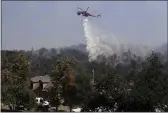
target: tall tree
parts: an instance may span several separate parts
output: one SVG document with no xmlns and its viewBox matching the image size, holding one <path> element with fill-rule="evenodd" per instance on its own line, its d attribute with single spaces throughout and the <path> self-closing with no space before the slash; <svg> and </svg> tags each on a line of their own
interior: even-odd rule
<svg viewBox="0 0 168 113">
<path fill-rule="evenodd" d="M 61 94 L 64 99 L 65 103 L 69 105 L 70 107 L 70 112 L 72 108 L 74 95 L 76 94 L 76 87 L 74 73 L 72 67 L 73 63 L 73 59 L 72 59 L 68 57 L 67 57 L 65 58 L 64 58 L 56 62 L 56 66 L 55 64 L 54 69 L 52 73 L 53 74 L 50 74 L 52 80 L 53 86 L 54 84 L 55 89 L 58 89 L 58 85 L 60 89 L 61 86 Z M 57 94 L 58 96 L 58 93 Z"/>
<path fill-rule="evenodd" d="M 139 75 L 136 80 L 135 83 L 133 90 L 131 92 L 132 99 L 133 100 L 130 104 L 129 108 L 126 110 L 131 111 L 155 111 L 156 108 L 163 109 L 163 107 L 166 103 L 163 101 L 168 93 L 168 86 L 166 83 L 168 82 L 165 76 L 163 76 L 163 66 L 158 56 L 154 53 L 152 53 L 147 59 L 147 64 L 139 74 Z"/>
<path fill-rule="evenodd" d="M 29 107 L 31 103 L 33 105 L 35 101 L 33 100 L 36 98 L 32 98 L 35 96 L 33 92 L 32 92 L 28 89 L 29 85 L 29 75 L 28 68 L 29 64 L 27 60 L 25 58 L 23 54 L 19 54 L 14 60 L 13 58 L 13 63 L 11 64 L 11 68 L 10 68 L 3 70 L 2 77 L 2 94 L 3 96 L 2 101 L 6 104 L 10 106 L 13 110 L 17 108 L 17 106 L 22 105 Z"/>
</svg>

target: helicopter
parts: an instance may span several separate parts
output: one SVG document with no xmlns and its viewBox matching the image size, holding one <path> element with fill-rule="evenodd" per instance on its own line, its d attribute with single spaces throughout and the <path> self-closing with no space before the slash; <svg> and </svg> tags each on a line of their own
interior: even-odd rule
<svg viewBox="0 0 168 113">
<path fill-rule="evenodd" d="M 100 14 L 96 15 L 93 15 L 87 12 L 89 8 L 89 7 L 85 10 L 82 9 L 78 7 L 78 9 L 82 10 L 80 11 L 78 11 L 77 14 L 78 16 L 81 15 L 85 17 L 90 17 L 88 16 L 95 17 L 101 17 L 101 15 Z"/>
</svg>

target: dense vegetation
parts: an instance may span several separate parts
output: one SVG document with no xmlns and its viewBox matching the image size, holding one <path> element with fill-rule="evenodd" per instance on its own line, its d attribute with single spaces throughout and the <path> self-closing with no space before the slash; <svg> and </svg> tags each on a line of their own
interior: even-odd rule
<svg viewBox="0 0 168 113">
<path fill-rule="evenodd" d="M 72 108 L 74 106 L 81 106 L 83 111 L 98 111 L 98 109 L 104 111 L 132 111 L 136 112 L 141 111 L 154 111 L 157 109 L 164 111 L 168 111 L 168 62 L 162 61 L 162 55 L 154 53 L 151 53 L 145 60 L 133 54 L 129 51 L 123 54 L 122 62 L 118 62 L 116 55 L 106 58 L 103 56 L 99 56 L 97 61 L 89 62 L 88 55 L 85 51 L 82 51 L 77 49 L 67 48 L 58 50 L 53 48 L 49 50 L 45 48 L 42 48 L 37 51 L 32 50 L 30 51 L 2 51 L 2 59 L 1 64 L 2 74 L 1 78 L 2 82 L 2 96 L 1 100 L 4 104 L 8 105 L 13 109 L 22 104 L 28 108 L 34 107 L 34 100 L 35 94 L 27 87 L 31 76 L 42 76 L 47 74 L 51 76 L 53 87 L 50 88 L 50 97 L 53 105 L 58 107 L 60 103 L 60 99 L 64 99 L 64 103 Z M 92 80 L 92 73 L 94 69 L 94 83 Z"/>
</svg>

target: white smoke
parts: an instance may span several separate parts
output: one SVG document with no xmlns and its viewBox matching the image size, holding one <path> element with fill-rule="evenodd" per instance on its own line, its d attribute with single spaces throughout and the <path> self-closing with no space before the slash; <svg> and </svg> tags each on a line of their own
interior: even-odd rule
<svg viewBox="0 0 168 113">
<path fill-rule="evenodd" d="M 129 50 L 137 55 L 145 57 L 150 50 L 148 46 L 144 47 L 142 45 L 138 45 L 130 43 L 129 43 L 126 41 L 120 39 L 120 41 L 114 34 L 110 34 L 105 32 L 101 30 L 96 26 L 91 23 L 88 19 L 89 18 L 85 18 L 83 21 L 84 32 L 86 39 L 86 43 L 87 47 L 86 48 L 89 53 L 89 59 L 90 61 L 98 59 L 97 58 L 97 56 L 101 55 L 105 55 L 107 57 L 111 55 L 116 54 L 119 56 L 124 52 L 127 52 Z"/>
</svg>

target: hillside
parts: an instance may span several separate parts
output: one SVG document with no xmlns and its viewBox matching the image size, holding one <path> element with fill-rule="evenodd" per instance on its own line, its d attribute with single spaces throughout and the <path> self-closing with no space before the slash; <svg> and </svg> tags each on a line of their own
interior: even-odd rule
<svg viewBox="0 0 168 113">
<path fill-rule="evenodd" d="M 150 101 L 150 102 L 155 99 L 160 101 L 165 94 L 167 95 L 167 91 L 162 89 L 167 87 L 167 66 L 166 68 L 167 63 L 161 62 L 163 59 L 158 57 L 154 54 L 148 55 L 148 59 L 144 59 L 134 54 L 130 51 L 123 53 L 120 57 L 116 55 L 110 56 L 108 58 L 102 55 L 98 56 L 96 61 L 89 62 L 88 54 L 85 50 L 85 45 L 80 44 L 82 45 L 78 45 L 65 48 L 56 49 L 54 48 L 50 49 L 42 48 L 38 50 L 24 51 L 9 51 L 5 50 L 1 51 L 2 55 L 1 67 L 2 71 L 2 83 L 6 85 L 6 80 L 5 76 L 10 76 L 14 77 L 18 74 L 12 74 L 16 60 L 21 52 L 23 56 L 25 56 L 29 64 L 28 69 L 26 74 L 30 78 L 34 76 L 43 76 L 47 74 L 50 75 L 53 71 L 55 65 L 60 65 L 57 61 L 63 58 L 68 57 L 73 58 L 73 62 L 70 69 L 73 69 L 73 73 L 72 75 L 75 79 L 75 83 L 77 87 L 77 92 L 72 104 L 77 105 L 83 107 L 84 111 L 88 111 L 88 108 L 94 111 L 98 107 L 101 105 L 108 106 L 110 107 L 112 104 L 112 109 L 115 107 L 112 102 L 117 102 L 119 107 L 117 109 L 118 111 L 122 110 L 127 111 L 152 111 L 156 103 L 152 103 L 152 108 L 146 107 L 147 105 L 143 103 L 136 100 L 143 97 L 147 98 L 152 97 L 149 95 L 155 93 Z M 126 104 L 131 104 L 127 107 L 122 107 Z M 3 91 L 3 95 L 7 95 L 4 89 Z M 93 84 L 93 73 L 94 75 L 94 87 Z M 148 89 L 144 94 L 144 89 Z M 158 92 L 159 90 L 159 95 L 154 92 Z M 134 85 L 129 85 L 134 82 Z M 152 86 L 152 89 L 149 89 L 148 88 Z M 139 94 L 144 96 L 139 97 Z M 157 89 L 154 88 L 158 85 Z M 3 85 L 3 88 L 7 87 Z M 143 100 L 147 102 L 149 100 Z M 162 94 L 160 97 L 160 92 Z M 60 75 L 62 76 L 62 72 Z M 92 89 L 96 88 L 96 90 Z M 138 107 L 135 105 L 139 105 Z M 138 104 L 141 103 L 141 105 Z"/>
</svg>

